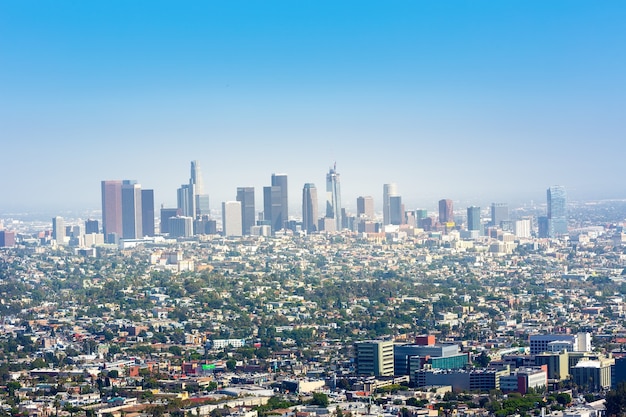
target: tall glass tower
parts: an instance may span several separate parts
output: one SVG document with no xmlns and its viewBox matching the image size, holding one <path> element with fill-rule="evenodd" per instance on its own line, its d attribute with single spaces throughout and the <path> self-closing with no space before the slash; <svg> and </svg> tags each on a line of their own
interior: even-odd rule
<svg viewBox="0 0 626 417">
<path fill-rule="evenodd" d="M 311 233 L 317 231 L 318 207 L 317 189 L 314 183 L 306 183 L 303 188 L 302 201 L 302 227 L 307 233 Z"/>
<path fill-rule="evenodd" d="M 340 176 L 336 169 L 336 162 L 333 167 L 329 171 L 327 175 L 326 187 L 327 193 L 326 216 L 335 220 L 336 231 L 342 230 L 342 212 L 340 190 Z"/>
<path fill-rule="evenodd" d="M 195 160 L 191 162 L 191 169 L 190 184 L 193 184 L 194 188 L 193 192 L 194 206 L 194 212 L 191 217 L 198 217 L 210 214 L 209 195 L 204 192 L 204 182 L 202 176 L 199 162 Z"/>
<path fill-rule="evenodd" d="M 548 188 L 547 191 L 547 207 L 548 211 L 547 215 L 548 221 L 548 229 L 549 237 L 557 237 L 568 233 L 567 222 L 567 197 L 565 187 L 556 185 Z"/>
<path fill-rule="evenodd" d="M 396 183 L 383 184 L 383 224 L 386 225 L 391 224 L 391 210 L 390 197 L 398 195 L 397 187 Z"/>
</svg>

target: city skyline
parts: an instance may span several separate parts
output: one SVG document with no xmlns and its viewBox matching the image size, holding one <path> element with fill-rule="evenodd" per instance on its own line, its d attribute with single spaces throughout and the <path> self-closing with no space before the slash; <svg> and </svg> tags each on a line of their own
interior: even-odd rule
<svg viewBox="0 0 626 417">
<path fill-rule="evenodd" d="M 13 179 L 0 182 L 0 211 L 42 209 L 86 209 L 100 206 L 96 185 L 103 178 L 141 178 L 145 186 L 155 190 L 155 205 L 175 206 L 175 196 L 169 192 L 187 181 L 189 160 L 202 160 L 205 192 L 210 195 L 212 211 L 224 201 L 234 200 L 237 186 L 264 187 L 271 172 L 287 172 L 293 185 L 288 205 L 299 206 L 299 191 L 304 183 L 324 184 L 324 169 L 331 160 L 341 163 L 343 206 L 351 207 L 359 195 L 373 195 L 380 211 L 380 186 L 396 182 L 407 208 L 424 206 L 445 196 L 485 207 L 493 201 L 543 201 L 546 186 L 556 183 L 567 187 L 569 200 L 624 198 L 615 163 L 598 163 L 607 150 L 618 155 L 626 149 L 621 110 L 626 105 L 626 58 L 619 51 L 626 38 L 623 28 L 626 4 L 616 2 L 593 3 L 577 1 L 491 3 L 458 1 L 453 7 L 437 2 L 400 3 L 350 2 L 336 4 L 272 2 L 174 5 L 162 2 L 127 4 L 60 1 L 31 8 L 20 2 L 0 3 L 3 21 L 0 45 L 4 64 L 0 70 L 0 118 L 4 169 Z M 72 193 L 59 186 L 69 180 L 84 193 Z"/>
</svg>

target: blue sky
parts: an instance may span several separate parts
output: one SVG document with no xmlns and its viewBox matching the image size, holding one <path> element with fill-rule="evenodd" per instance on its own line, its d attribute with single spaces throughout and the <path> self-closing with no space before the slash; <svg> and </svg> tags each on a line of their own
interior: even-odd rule
<svg viewBox="0 0 626 417">
<path fill-rule="evenodd" d="M 554 183 L 567 186 L 571 198 L 626 198 L 620 161 L 626 149 L 626 29 L 626 3 L 622 1 L 244 1 L 0 1 L 0 149 L 5 174 L 0 182 L 0 210 L 46 206 L 64 208 L 99 208 L 101 179 L 136 179 L 146 188 L 154 188 L 156 203 L 175 204 L 175 189 L 189 179 L 189 160 L 200 160 L 212 208 L 218 208 L 221 201 L 234 199 L 237 186 L 257 186 L 257 206 L 261 206 L 261 187 L 269 183 L 272 171 L 289 173 L 291 208 L 298 207 L 303 183 L 312 181 L 323 192 L 325 173 L 335 160 L 341 176 L 344 206 L 354 206 L 357 195 L 373 195 L 380 205 L 383 183 L 396 181 L 407 207 L 433 207 L 440 197 L 475 205 L 495 201 L 545 200 L 545 189 Z"/>
</svg>

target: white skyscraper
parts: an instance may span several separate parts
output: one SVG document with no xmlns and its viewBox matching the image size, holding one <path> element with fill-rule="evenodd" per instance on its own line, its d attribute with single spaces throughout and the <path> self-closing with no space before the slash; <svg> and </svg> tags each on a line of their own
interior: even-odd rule
<svg viewBox="0 0 626 417">
<path fill-rule="evenodd" d="M 328 171 L 326 184 L 327 192 L 326 217 L 329 218 L 334 219 L 335 225 L 335 230 L 339 231 L 342 230 L 342 209 L 341 204 L 340 181 L 340 175 L 336 172 L 336 164 Z"/>
<path fill-rule="evenodd" d="M 222 214 L 223 236 L 242 236 L 242 231 L 241 202 L 237 201 L 222 202 Z"/>
</svg>

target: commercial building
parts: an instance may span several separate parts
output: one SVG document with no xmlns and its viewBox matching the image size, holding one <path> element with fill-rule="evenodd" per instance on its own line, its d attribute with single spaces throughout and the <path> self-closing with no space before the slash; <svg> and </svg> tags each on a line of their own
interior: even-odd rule
<svg viewBox="0 0 626 417">
<path fill-rule="evenodd" d="M 124 180 L 122 184 L 122 237 L 125 239 L 135 239 L 143 237 L 142 226 L 142 194 L 141 185 L 133 180 Z"/>
<path fill-rule="evenodd" d="M 374 219 L 374 201 L 372 196 L 359 196 L 357 199 L 357 217 L 364 217 L 368 219 Z"/>
<path fill-rule="evenodd" d="M 224 236 L 242 236 L 242 222 L 241 211 L 242 213 L 241 204 L 239 201 L 231 201 L 227 202 L 222 202 L 222 231 Z"/>
<path fill-rule="evenodd" d="M 548 210 L 547 214 L 548 222 L 549 237 L 556 237 L 564 235 L 568 233 L 567 220 L 567 196 L 565 187 L 556 185 L 547 189 L 547 206 Z"/>
<path fill-rule="evenodd" d="M 318 203 L 317 190 L 315 184 L 311 183 L 306 183 L 303 188 L 302 197 L 302 229 L 308 233 L 312 233 L 318 230 L 317 224 L 318 220 Z"/>
<path fill-rule="evenodd" d="M 611 389 L 611 369 L 615 362 L 613 358 L 598 358 L 594 360 L 585 359 L 579 360 L 577 364 L 570 370 L 573 382 L 586 392 L 597 392 L 603 390 Z"/>
<path fill-rule="evenodd" d="M 393 183 L 383 184 L 383 225 L 387 225 L 391 224 L 391 206 L 390 197 L 398 195 L 397 184 Z"/>
<path fill-rule="evenodd" d="M 507 203 L 491 203 L 491 225 L 497 227 L 501 227 L 502 222 L 509 222 L 509 209 Z"/>
<path fill-rule="evenodd" d="M 467 208 L 467 230 L 472 231 L 481 231 L 481 211 L 480 207 L 475 206 L 471 206 Z"/>
<path fill-rule="evenodd" d="M 356 359 L 357 374 L 363 375 L 382 376 L 394 376 L 394 346 L 393 341 L 368 340 L 355 343 Z"/>
<path fill-rule="evenodd" d="M 107 242 L 113 243 L 117 238 L 122 236 L 122 195 L 121 191 L 122 187 L 122 180 L 106 180 L 101 182 L 102 202 L 102 221 L 103 233 Z"/>
<path fill-rule="evenodd" d="M 255 196 L 254 187 L 237 187 L 237 194 L 236 199 L 241 205 L 241 214 L 242 232 L 245 236 L 250 234 L 251 227 L 255 225 Z"/>
<path fill-rule="evenodd" d="M 326 210 L 326 217 L 329 218 L 334 219 L 336 230 L 342 230 L 343 226 L 341 201 L 340 180 L 340 175 L 336 170 L 336 164 L 328 171 L 326 179 L 326 189 L 327 193 Z"/>
<path fill-rule="evenodd" d="M 58 245 L 64 245 L 65 241 L 66 233 L 66 229 L 64 221 L 62 217 L 57 216 L 52 219 L 52 237 Z"/>
<path fill-rule="evenodd" d="M 547 371 L 545 367 L 535 367 L 533 368 L 528 367 L 524 368 L 518 368 L 509 375 L 500 376 L 500 390 L 503 392 L 518 392 L 524 395 L 528 393 L 530 389 L 539 390 L 547 388 Z"/>
<path fill-rule="evenodd" d="M 449 199 L 443 199 L 438 202 L 439 214 L 439 221 L 441 224 L 452 223 L 454 222 L 453 205 L 453 201 Z"/>
<path fill-rule="evenodd" d="M 194 209 L 195 207 L 194 217 L 199 217 L 210 214 L 209 197 L 204 191 L 204 182 L 202 176 L 199 162 L 194 160 L 195 161 L 191 161 L 191 167 L 190 184 L 193 184 L 194 192 Z"/>
</svg>

